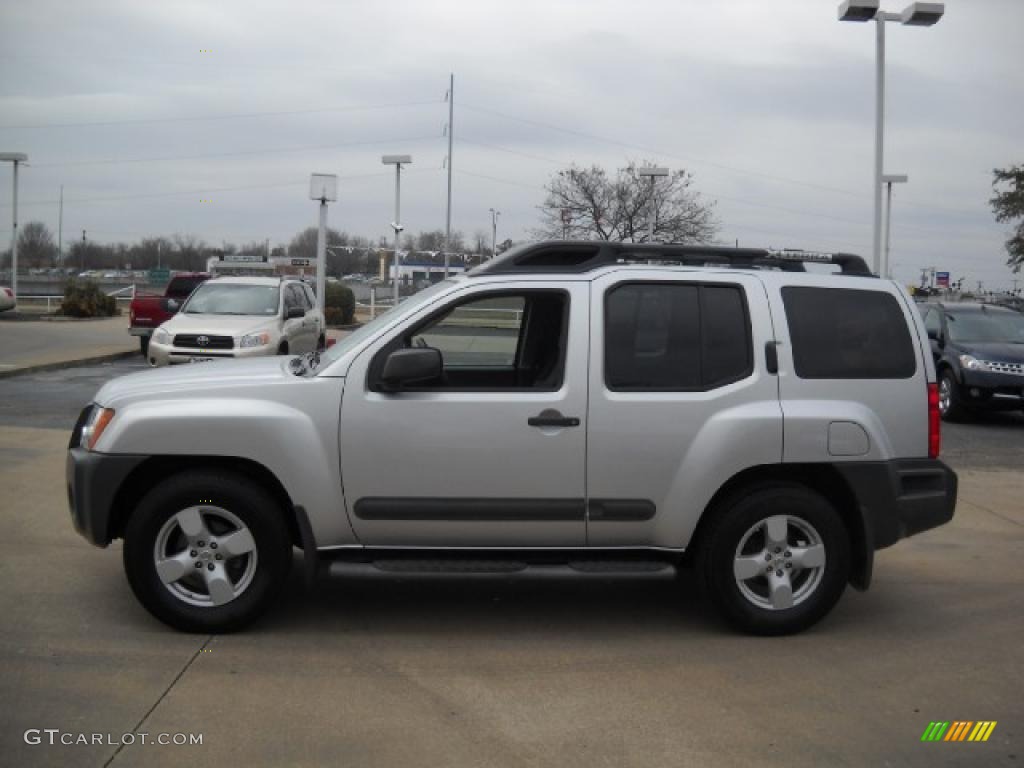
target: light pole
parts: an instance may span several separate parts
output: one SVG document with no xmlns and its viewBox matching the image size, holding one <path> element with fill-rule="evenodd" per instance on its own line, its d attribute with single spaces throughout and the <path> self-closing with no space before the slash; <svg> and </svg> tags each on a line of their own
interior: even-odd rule
<svg viewBox="0 0 1024 768">
<path fill-rule="evenodd" d="M 501 212 L 493 208 L 489 209 L 492 219 L 492 259 L 496 257 L 496 231 L 497 219 Z"/>
<path fill-rule="evenodd" d="M 449 119 L 446 128 L 448 136 L 448 153 L 446 158 L 447 178 L 446 232 L 445 237 L 444 266 L 444 279 L 448 280 L 450 267 L 451 235 L 451 212 L 452 190 L 452 170 L 454 102 L 454 77 L 453 72 L 450 76 L 450 83 L 447 98 L 449 106 Z"/>
<path fill-rule="evenodd" d="M 393 259 L 394 277 L 394 306 L 398 305 L 400 296 L 399 277 L 400 273 L 399 266 L 399 244 L 400 234 L 404 228 L 401 224 L 400 209 L 400 189 L 401 169 L 403 164 L 411 164 L 412 160 L 411 155 L 383 155 L 382 164 L 391 164 L 395 166 L 395 218 L 391 225 L 394 231 L 394 255 Z"/>
<path fill-rule="evenodd" d="M 325 311 L 326 271 L 326 241 L 327 201 L 337 201 L 337 176 L 332 174 L 312 174 L 310 184 L 310 199 L 320 201 L 319 214 L 319 224 L 317 244 L 317 258 L 316 294 L 318 308 L 323 314 Z"/>
<path fill-rule="evenodd" d="M 0 161 L 8 161 L 13 163 L 12 236 L 11 256 L 12 282 L 11 287 L 17 299 L 18 295 L 17 276 L 17 258 L 18 236 L 17 222 L 18 206 L 18 163 L 26 163 L 28 159 L 27 155 L 23 153 L 0 153 Z"/>
<path fill-rule="evenodd" d="M 876 65 L 875 154 L 873 192 L 874 207 L 873 250 L 873 267 L 876 274 L 880 274 L 880 265 L 882 245 L 881 219 L 882 215 L 882 190 L 884 129 L 884 78 L 885 56 L 885 23 L 897 21 L 908 26 L 933 26 L 944 14 L 944 4 L 933 2 L 913 2 L 900 13 L 885 12 L 879 9 L 879 0 L 843 0 L 838 9 L 839 21 L 865 22 L 871 20 L 876 21 Z"/>
<path fill-rule="evenodd" d="M 656 179 L 669 176 L 669 169 L 662 167 L 643 167 L 638 170 L 638 175 L 642 177 L 648 177 L 650 180 L 650 205 L 648 229 L 648 242 L 653 244 L 655 235 L 655 219 L 657 211 L 655 200 Z"/>
<path fill-rule="evenodd" d="M 885 224 L 884 238 L 885 242 L 883 267 L 880 275 L 888 279 L 892 277 L 891 271 L 890 250 L 891 219 L 892 201 L 892 185 L 895 183 L 905 183 L 909 180 L 906 174 L 882 175 L 882 181 L 886 186 L 887 190 L 886 197 Z"/>
</svg>

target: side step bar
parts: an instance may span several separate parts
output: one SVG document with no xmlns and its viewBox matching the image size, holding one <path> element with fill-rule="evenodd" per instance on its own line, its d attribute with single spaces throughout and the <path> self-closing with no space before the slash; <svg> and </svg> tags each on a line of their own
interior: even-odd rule
<svg viewBox="0 0 1024 768">
<path fill-rule="evenodd" d="M 674 577 L 677 568 L 672 563 L 658 560 L 642 561 L 579 560 L 562 563 L 534 563 L 512 560 L 468 560 L 462 559 L 444 560 L 403 558 L 360 562 L 338 560 L 327 563 L 326 570 L 328 576 L 337 578 L 388 579 L 399 577 L 413 577 L 418 580 L 505 579 L 551 580 L 588 578 L 643 579 L 661 579 Z"/>
</svg>

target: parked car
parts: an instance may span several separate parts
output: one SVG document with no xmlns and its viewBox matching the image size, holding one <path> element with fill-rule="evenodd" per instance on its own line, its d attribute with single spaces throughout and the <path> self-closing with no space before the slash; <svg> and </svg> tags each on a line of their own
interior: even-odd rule
<svg viewBox="0 0 1024 768">
<path fill-rule="evenodd" d="M 176 316 L 159 327 L 151 338 L 148 353 L 149 364 L 155 366 L 257 356 L 301 354 L 325 348 L 325 322 L 309 285 L 297 279 L 283 279 L 279 277 L 224 277 L 210 279 L 197 287 Z"/>
<path fill-rule="evenodd" d="M 550 242 L 515 248 L 471 271 L 416 294 L 319 355 L 244 361 L 126 376 L 107 383 L 83 411 L 71 437 L 66 475 L 74 525 L 99 547 L 123 537 L 126 576 L 140 602 L 160 620 L 186 631 L 217 632 L 240 628 L 266 610 L 287 579 L 294 544 L 303 548 L 307 576 L 358 572 L 510 576 L 533 569 L 603 579 L 616 575 L 667 574 L 689 560 L 712 602 L 735 627 L 758 634 L 794 633 L 824 618 L 849 584 L 868 588 L 875 550 L 952 519 L 958 478 L 939 458 L 938 387 L 922 321 L 901 285 L 873 277 L 860 257 L 710 247 Z M 185 321 L 216 282 L 202 285 L 170 325 Z M 839 275 L 804 272 L 805 259 L 839 264 Z"/>
<path fill-rule="evenodd" d="M 142 356 L 147 356 L 150 338 L 154 330 L 176 314 L 184 302 L 196 287 L 210 278 L 209 273 L 178 273 L 171 278 L 166 287 L 164 294 L 136 294 L 130 304 L 129 313 L 129 334 L 139 337 Z"/>
<path fill-rule="evenodd" d="M 939 400 L 941 416 L 947 420 L 958 420 L 980 410 L 1024 410 L 1024 315 L 1014 310 L 994 305 L 961 302 L 926 304 L 921 309 L 939 381 Z"/>
<path fill-rule="evenodd" d="M 16 297 L 12 289 L 8 287 L 0 287 L 0 311 L 5 311 L 13 309 L 16 307 Z"/>
</svg>

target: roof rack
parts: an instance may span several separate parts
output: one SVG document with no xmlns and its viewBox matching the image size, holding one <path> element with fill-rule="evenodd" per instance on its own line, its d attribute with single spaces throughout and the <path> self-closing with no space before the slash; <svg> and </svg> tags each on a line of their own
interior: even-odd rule
<svg viewBox="0 0 1024 768">
<path fill-rule="evenodd" d="M 642 244 L 612 241 L 556 241 L 532 243 L 515 248 L 470 270 L 469 275 L 493 274 L 584 273 L 615 264 L 679 264 L 691 266 L 723 267 L 749 269 L 773 269 L 783 271 L 803 272 L 807 263 L 833 264 L 839 266 L 841 275 L 874 276 L 861 256 L 845 253 L 828 253 L 788 249 L 780 250 L 698 245 L 664 244 Z"/>
</svg>

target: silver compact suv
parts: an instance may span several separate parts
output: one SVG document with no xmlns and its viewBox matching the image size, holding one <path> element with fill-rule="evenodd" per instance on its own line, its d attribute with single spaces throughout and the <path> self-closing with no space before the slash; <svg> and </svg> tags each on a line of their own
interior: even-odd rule
<svg viewBox="0 0 1024 768">
<path fill-rule="evenodd" d="M 151 366 L 211 361 L 215 360 L 312 352 L 325 347 L 325 324 L 323 314 L 317 307 L 312 289 L 302 281 L 276 277 L 223 277 L 207 280 L 195 288 L 177 314 L 153 331 L 145 354 Z"/>
<path fill-rule="evenodd" d="M 124 566 L 132 590 L 151 613 L 174 628 L 199 632 L 234 631 L 257 617 L 279 593 L 299 546 L 306 576 L 380 574 L 506 578 L 519 574 L 569 574 L 584 578 L 667 575 L 690 563 L 712 604 L 735 628 L 760 635 L 796 632 L 825 617 L 847 586 L 869 587 L 875 551 L 953 518 L 958 478 L 938 457 L 940 426 L 935 373 L 926 330 L 909 297 L 897 283 L 873 277 L 859 256 L 724 248 L 561 241 L 527 245 L 423 291 L 365 325 L 324 353 L 142 372 L 108 382 L 81 414 L 72 434 L 67 463 L 68 494 L 75 528 L 98 547 L 122 537 Z"/>
</svg>

